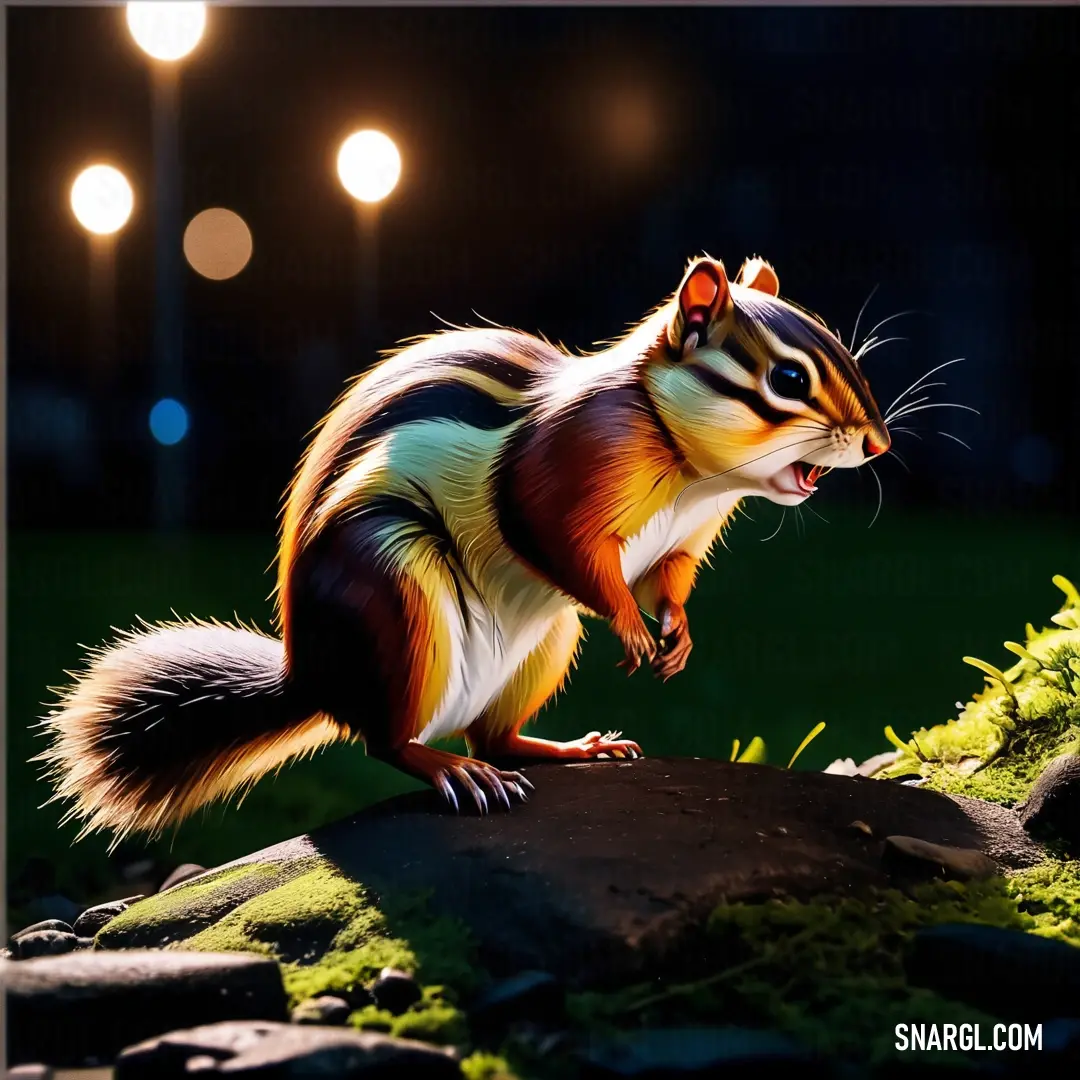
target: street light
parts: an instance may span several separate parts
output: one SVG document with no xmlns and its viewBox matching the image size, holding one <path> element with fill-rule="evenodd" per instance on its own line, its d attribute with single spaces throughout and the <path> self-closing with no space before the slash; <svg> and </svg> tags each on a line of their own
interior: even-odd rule
<svg viewBox="0 0 1080 1080">
<path fill-rule="evenodd" d="M 96 409 L 105 407 L 108 400 L 106 381 L 114 360 L 115 344 L 115 264 L 117 236 L 130 219 L 134 206 L 134 195 L 130 182 L 120 170 L 110 165 L 98 163 L 82 169 L 70 187 L 70 204 L 75 220 L 88 232 L 90 325 L 93 329 L 91 374 Z"/>
<path fill-rule="evenodd" d="M 96 163 L 79 173 L 72 185 L 70 196 L 71 207 L 77 220 L 87 231 L 98 236 L 108 236 L 116 233 L 127 223 L 134 205 L 133 191 L 130 184 L 122 172 L 112 166 Z"/>
<path fill-rule="evenodd" d="M 358 349 L 362 356 L 372 351 L 378 338 L 378 235 L 379 205 L 397 187 L 402 167 L 400 154 L 392 139 L 380 131 L 365 129 L 349 135 L 340 146 L 337 157 L 337 173 L 343 188 L 355 201 L 356 220 L 359 236 L 359 266 Z"/>
<path fill-rule="evenodd" d="M 359 201 L 366 203 L 378 203 L 390 194 L 396 186 L 401 172 L 401 157 L 394 142 L 384 133 L 374 130 L 363 130 L 350 135 L 343 143 L 338 153 L 337 166 L 339 177 L 347 192 Z"/>
<path fill-rule="evenodd" d="M 151 59 L 155 225 L 155 356 L 157 397 L 160 401 L 183 402 L 184 392 L 182 297 L 182 225 L 180 204 L 179 101 L 180 60 L 189 55 L 203 37 L 207 18 L 206 4 L 195 0 L 154 0 L 150 2 L 129 2 L 126 6 L 126 23 L 134 41 Z M 157 469 L 157 523 L 168 531 L 183 523 L 186 493 L 183 445 L 179 439 L 171 443 L 158 440 Z"/>
<path fill-rule="evenodd" d="M 202 37 L 206 22 L 206 4 L 202 2 L 172 2 L 168 0 L 154 0 L 154 2 L 128 2 L 126 12 L 127 23 L 134 40 L 148 55 L 157 60 L 171 62 L 182 58 L 192 51 Z"/>
</svg>

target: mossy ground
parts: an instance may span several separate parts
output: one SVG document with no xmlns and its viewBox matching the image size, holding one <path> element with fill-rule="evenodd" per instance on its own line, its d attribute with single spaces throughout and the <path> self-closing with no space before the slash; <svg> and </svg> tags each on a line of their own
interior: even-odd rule
<svg viewBox="0 0 1080 1080">
<path fill-rule="evenodd" d="M 1062 576 L 1053 580 L 1066 596 L 1063 606 L 1052 619 L 1054 625 L 1037 630 L 1028 623 L 1023 644 L 1006 641 L 1005 646 L 1019 660 L 1005 671 L 977 659 L 966 658 L 986 674 L 986 687 L 971 698 L 954 720 L 917 731 L 904 743 L 888 728 L 886 733 L 900 753 L 896 761 L 877 774 L 883 778 L 917 775 L 926 778 L 927 786 L 947 793 L 965 795 L 1013 807 L 1022 801 L 1046 765 L 1060 754 L 1080 752 L 1080 592 Z"/>
<path fill-rule="evenodd" d="M 823 1053 L 878 1064 L 893 1056 L 894 1026 L 899 1023 L 981 1023 L 987 1031 L 998 1018 L 908 983 L 903 970 L 904 949 L 918 928 L 942 923 L 971 922 L 1030 932 L 1080 945 L 1080 865 L 1054 860 L 1011 876 L 970 883 L 936 881 L 906 890 L 878 890 L 862 896 L 828 897 L 809 903 L 785 900 L 718 906 L 707 927 L 710 950 L 717 956 L 717 972 L 694 981 L 641 984 L 613 993 L 576 995 L 572 1007 L 581 1025 L 616 1032 L 640 1027 L 732 1023 L 778 1030 Z M 928 1062 L 963 1061 L 963 1054 L 927 1051 L 919 1057 Z"/>
<path fill-rule="evenodd" d="M 472 941 L 465 927 L 450 918 L 429 915 L 424 897 L 381 897 L 348 878 L 323 859 L 316 857 L 291 863 L 240 866 L 140 902 L 102 929 L 96 941 L 104 947 L 126 944 L 131 934 L 151 927 L 170 935 L 169 948 L 257 953 L 279 960 L 290 1006 L 322 993 L 347 993 L 372 983 L 385 966 L 411 973 L 423 986 L 423 999 L 400 1017 L 371 1006 L 355 1011 L 349 1019 L 353 1026 L 446 1044 L 460 1042 L 468 1035 L 458 997 L 474 990 L 481 975 L 474 962 Z M 178 929 L 185 925 L 206 927 L 186 936 Z M 205 925 L 211 912 L 219 913 L 212 925 Z"/>
<path fill-rule="evenodd" d="M 972 922 L 1028 932 L 1080 946 L 1080 861 L 1054 857 L 1029 870 L 968 884 L 938 881 L 901 891 L 896 889 L 804 902 L 785 900 L 719 906 L 704 929 L 716 970 L 687 983 L 674 971 L 657 971 L 652 981 L 602 993 L 577 993 L 570 997 L 570 1022 L 576 1034 L 618 1033 L 652 1026 L 741 1024 L 778 1030 L 821 1052 L 871 1064 L 892 1058 L 896 1023 L 975 1023 L 991 1027 L 999 1018 L 908 984 L 903 969 L 904 950 L 919 927 L 952 922 Z M 343 992 L 371 982 L 385 965 L 412 972 L 423 985 L 423 1000 L 400 1017 L 368 1005 L 350 1016 L 353 1026 L 465 1047 L 464 1073 L 469 1080 L 574 1075 L 570 1059 L 539 1061 L 512 1035 L 503 1046 L 474 1048 L 462 1006 L 483 980 L 468 931 L 455 921 L 430 915 L 422 898 L 398 898 L 349 880 L 317 857 L 289 867 L 240 867 L 142 902 L 99 934 L 103 946 L 138 924 L 171 929 L 191 918 L 203 928 L 172 947 L 251 951 L 278 958 L 292 1004 L 321 992 Z M 1024 645 L 1008 644 L 1020 661 L 1006 672 L 975 661 L 988 674 L 987 685 L 948 723 L 919 730 L 906 744 L 888 732 L 901 754 L 879 777 L 921 774 L 932 788 L 1015 806 L 1051 758 L 1080 747 L 1080 595 L 1065 579 L 1055 579 L 1067 596 L 1053 628 L 1027 629 Z M 962 1052 L 906 1052 L 907 1061 L 972 1063 Z"/>
</svg>

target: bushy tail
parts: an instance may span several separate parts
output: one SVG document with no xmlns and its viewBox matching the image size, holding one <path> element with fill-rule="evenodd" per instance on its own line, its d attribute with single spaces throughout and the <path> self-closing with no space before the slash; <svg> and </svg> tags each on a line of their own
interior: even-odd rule
<svg viewBox="0 0 1080 1080">
<path fill-rule="evenodd" d="M 246 791 L 264 774 L 347 734 L 341 727 L 306 704 L 287 680 L 283 642 L 251 629 L 213 622 L 184 621 L 139 627 L 91 654 L 84 672 L 70 673 L 75 682 L 63 690 L 52 712 L 41 722 L 51 740 L 49 748 L 33 760 L 46 762 L 45 775 L 56 791 L 49 801 L 74 800 L 63 821 L 79 818 L 85 822 L 79 838 L 99 829 L 114 830 L 113 847 L 130 831 L 157 834 L 211 801 Z"/>
</svg>

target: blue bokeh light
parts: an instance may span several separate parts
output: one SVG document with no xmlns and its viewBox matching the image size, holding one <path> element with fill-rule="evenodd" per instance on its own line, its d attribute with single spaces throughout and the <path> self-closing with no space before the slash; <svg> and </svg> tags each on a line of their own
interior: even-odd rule
<svg viewBox="0 0 1080 1080">
<path fill-rule="evenodd" d="M 188 431 L 189 421 L 187 410 L 180 402 L 170 398 L 164 398 L 155 403 L 150 412 L 149 423 L 151 434 L 157 442 L 163 445 L 175 445 L 183 439 Z"/>
</svg>

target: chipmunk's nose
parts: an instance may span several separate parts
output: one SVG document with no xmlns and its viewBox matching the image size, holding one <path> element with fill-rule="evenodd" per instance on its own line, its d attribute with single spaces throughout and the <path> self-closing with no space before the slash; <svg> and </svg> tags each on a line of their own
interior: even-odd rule
<svg viewBox="0 0 1080 1080">
<path fill-rule="evenodd" d="M 891 447 L 891 438 L 886 430 L 883 427 L 880 432 L 874 433 L 869 433 L 864 436 L 863 445 L 864 453 L 868 458 L 878 456 L 885 453 Z"/>
</svg>

